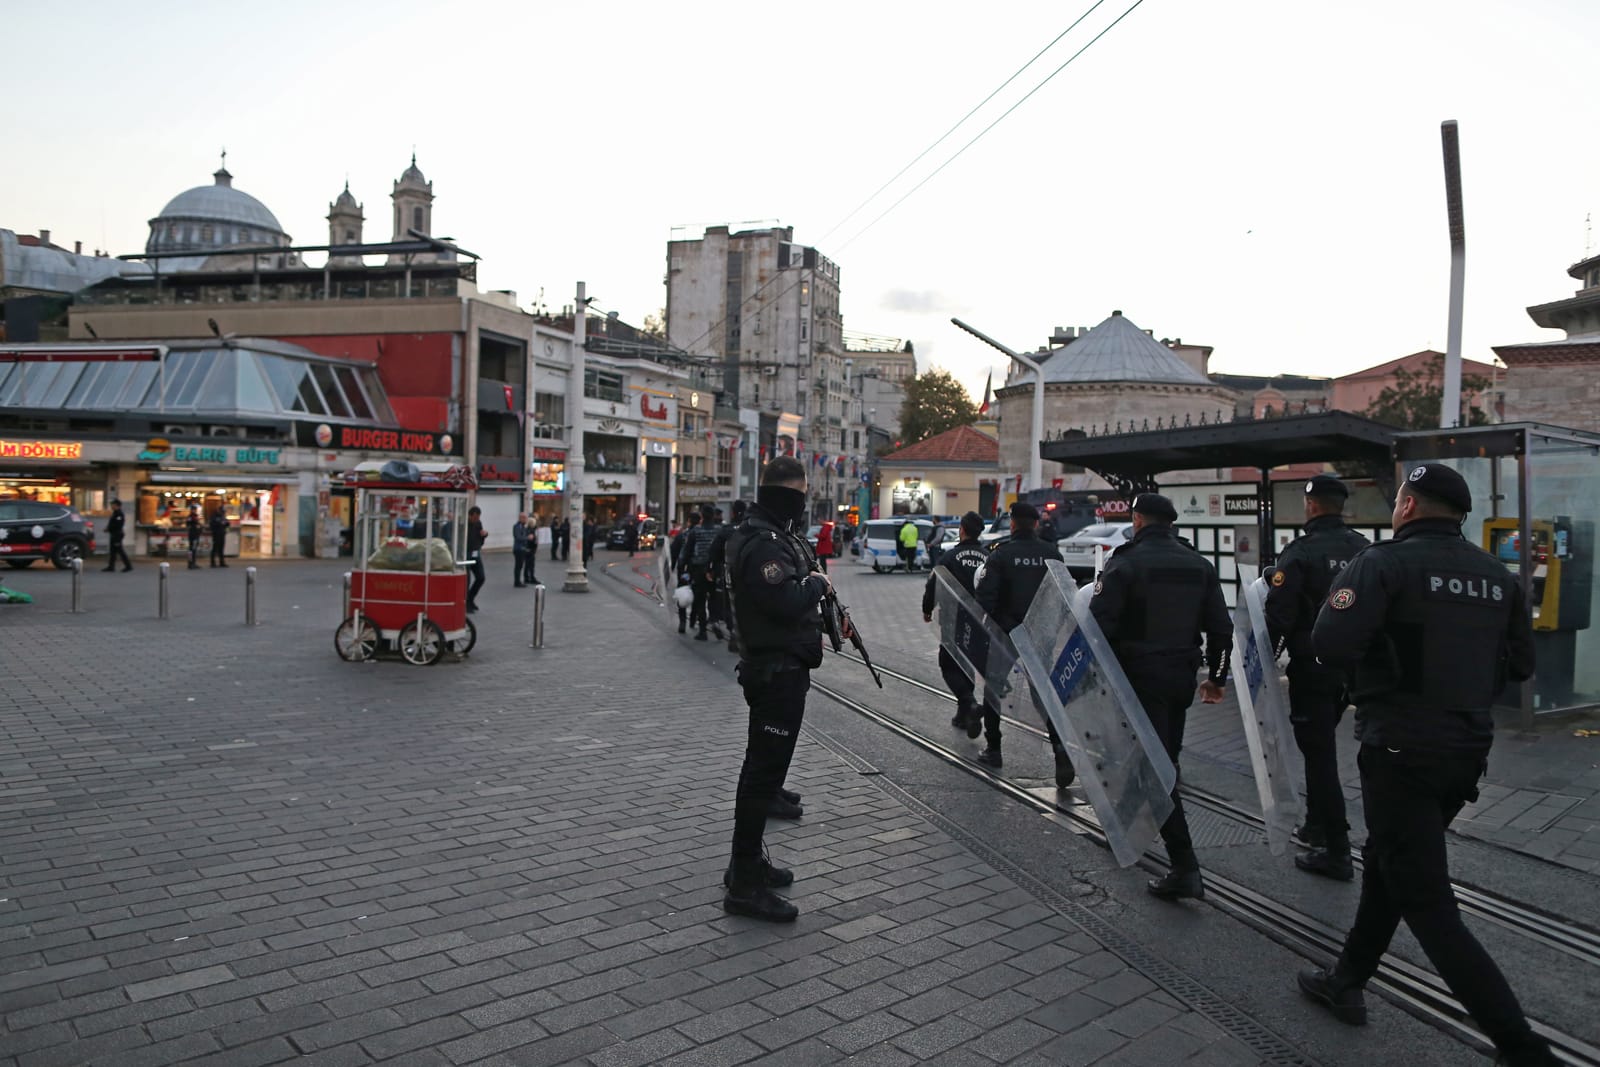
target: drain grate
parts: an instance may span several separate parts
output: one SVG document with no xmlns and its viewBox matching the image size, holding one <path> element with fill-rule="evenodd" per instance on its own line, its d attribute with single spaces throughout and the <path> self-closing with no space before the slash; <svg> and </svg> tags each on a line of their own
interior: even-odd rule
<svg viewBox="0 0 1600 1067">
<path fill-rule="evenodd" d="M 1219 813 L 1193 804 L 1187 804 L 1184 809 L 1195 847 L 1214 847 L 1261 844 L 1266 838 L 1261 830 Z"/>
</svg>

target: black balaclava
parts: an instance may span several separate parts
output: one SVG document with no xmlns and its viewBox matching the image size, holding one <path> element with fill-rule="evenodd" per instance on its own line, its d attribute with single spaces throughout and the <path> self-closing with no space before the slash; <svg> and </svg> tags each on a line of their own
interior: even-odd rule
<svg viewBox="0 0 1600 1067">
<path fill-rule="evenodd" d="M 803 522 L 806 512 L 806 496 L 804 491 L 780 485 L 762 485 L 758 487 L 757 502 L 761 508 L 781 522 L 792 524 Z"/>
</svg>

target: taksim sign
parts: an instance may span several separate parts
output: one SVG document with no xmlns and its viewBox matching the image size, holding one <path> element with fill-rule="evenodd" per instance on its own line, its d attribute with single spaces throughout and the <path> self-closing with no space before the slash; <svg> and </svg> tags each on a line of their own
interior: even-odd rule
<svg viewBox="0 0 1600 1067">
<path fill-rule="evenodd" d="M 82 458 L 83 446 L 81 442 L 13 441 L 0 439 L 0 459 L 45 460 L 78 460 Z"/>
</svg>

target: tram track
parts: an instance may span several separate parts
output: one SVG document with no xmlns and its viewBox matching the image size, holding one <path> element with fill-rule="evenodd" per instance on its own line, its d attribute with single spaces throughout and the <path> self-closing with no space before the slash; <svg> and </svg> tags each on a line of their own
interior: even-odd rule
<svg viewBox="0 0 1600 1067">
<path fill-rule="evenodd" d="M 1344 933 L 1315 917 L 1274 900 L 1242 883 L 1208 871 L 1206 875 L 1207 901 L 1307 959 L 1321 963 L 1339 954 Z M 1109 846 L 1097 820 L 1079 806 L 1062 806 L 1004 778 L 962 753 L 927 736 L 894 716 L 876 709 L 813 677 L 812 688 L 827 698 L 944 761 L 1015 802 L 1052 817 L 1105 848 Z M 1386 954 L 1373 981 L 1383 993 L 1409 1011 L 1479 1049 L 1490 1048 L 1463 1008 L 1436 975 L 1402 958 Z M 1462 910 L 1591 964 L 1600 963 L 1600 935 L 1474 886 L 1455 884 Z M 1600 1067 L 1600 1048 L 1544 1023 L 1530 1020 L 1534 1030 L 1549 1042 L 1563 1063 Z M 1243 824 L 1264 828 L 1261 818 L 1216 795 L 1184 786 L 1184 798 Z M 949 693 L 912 676 L 878 666 L 883 676 L 954 702 Z M 1157 875 L 1165 872 L 1168 865 L 1162 857 L 1147 852 L 1139 866 Z M 1045 738 L 1044 730 L 1008 716 L 1004 719 L 1016 728 Z M 839 658 L 860 664 L 858 657 L 838 652 Z"/>
</svg>

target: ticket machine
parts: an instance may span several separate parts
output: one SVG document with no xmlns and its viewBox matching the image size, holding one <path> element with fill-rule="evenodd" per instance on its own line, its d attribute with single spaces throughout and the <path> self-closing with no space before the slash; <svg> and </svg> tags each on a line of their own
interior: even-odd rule
<svg viewBox="0 0 1600 1067">
<path fill-rule="evenodd" d="M 1541 702 L 1568 703 L 1572 697 L 1577 633 L 1590 627 L 1594 561 L 1594 523 L 1563 516 L 1529 521 L 1532 572 L 1530 604 L 1538 669 L 1537 691 Z M 1483 546 L 1519 578 L 1522 562 L 1520 523 L 1515 517 L 1483 521 Z"/>
</svg>

